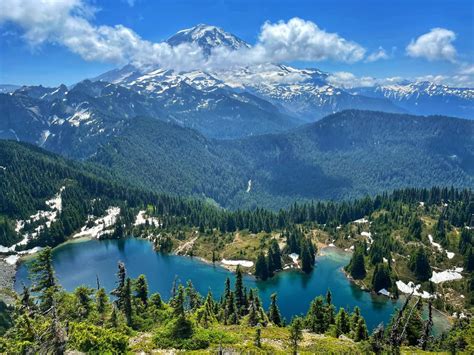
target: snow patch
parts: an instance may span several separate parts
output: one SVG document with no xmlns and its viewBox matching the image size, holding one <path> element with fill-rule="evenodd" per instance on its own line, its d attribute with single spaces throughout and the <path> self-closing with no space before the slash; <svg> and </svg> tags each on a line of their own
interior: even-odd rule
<svg viewBox="0 0 474 355">
<path fill-rule="evenodd" d="M 19 259 L 19 256 L 17 255 L 11 255 L 7 257 L 3 260 L 8 264 L 11 265 L 15 265 Z"/>
<path fill-rule="evenodd" d="M 429 280 L 436 284 L 448 281 L 457 280 L 462 279 L 462 275 L 460 273 L 464 269 L 460 268 L 456 268 L 452 270 L 447 270 L 440 272 L 433 271 L 432 277 Z"/>
<path fill-rule="evenodd" d="M 367 237 L 367 240 L 369 244 L 372 244 L 373 242 L 372 234 L 369 232 L 364 231 L 364 232 L 361 233 L 361 235 Z"/>
<path fill-rule="evenodd" d="M 433 238 L 431 234 L 429 234 L 428 237 L 431 244 L 438 249 L 439 252 L 443 252 L 444 249 L 442 247 L 439 243 L 434 242 Z M 448 259 L 450 259 L 454 258 L 455 254 L 454 252 L 450 252 L 446 250 L 446 252 Z"/>
<path fill-rule="evenodd" d="M 252 179 L 248 180 L 248 187 L 247 185 L 246 193 L 249 193 L 251 191 L 252 185 L 252 180 L 250 180 Z"/>
<path fill-rule="evenodd" d="M 221 260 L 221 263 L 228 266 L 237 266 L 239 265 L 243 267 L 251 267 L 255 264 L 251 261 L 245 260 L 228 260 L 224 258 L 224 259 Z"/>
<path fill-rule="evenodd" d="M 299 255 L 295 253 L 290 253 L 292 254 L 287 255 L 292 259 L 293 263 L 297 264 L 299 257 Z"/>
<path fill-rule="evenodd" d="M 29 240 L 34 238 L 46 228 L 50 228 L 52 223 L 56 221 L 58 216 L 61 212 L 62 208 L 62 199 L 61 195 L 65 188 L 63 185 L 55 196 L 44 203 L 49 207 L 49 210 L 39 210 L 34 214 L 30 216 L 27 220 L 17 220 L 15 228 L 16 233 L 20 234 L 26 224 L 32 223 L 44 219 L 45 223 L 37 227 L 31 232 L 22 234 L 23 239 L 17 243 L 8 248 L 0 246 L 0 252 L 15 252 L 16 246 L 25 245 L 29 242 Z"/>
<path fill-rule="evenodd" d="M 421 286 L 420 284 L 416 285 L 412 282 L 411 281 L 406 284 L 403 281 L 399 280 L 396 283 L 398 289 L 403 293 L 408 294 L 412 294 L 412 292 L 414 296 L 418 296 L 427 299 L 436 297 L 425 291 L 420 290 Z"/>
<path fill-rule="evenodd" d="M 120 214 L 120 207 L 109 207 L 106 212 L 106 215 L 97 219 L 93 222 L 93 226 L 89 228 L 86 225 L 82 227 L 80 232 L 75 234 L 72 238 L 76 238 L 88 236 L 95 238 L 99 238 L 101 236 L 105 234 L 109 234 L 114 231 L 107 229 L 112 226 L 116 223 L 118 215 Z"/>
<path fill-rule="evenodd" d="M 141 210 L 137 215 L 134 224 L 134 226 L 143 225 L 147 223 L 156 227 L 160 227 L 163 225 L 162 224 L 158 218 L 154 217 L 148 217 L 146 216 L 146 212 L 145 210 Z"/>
</svg>

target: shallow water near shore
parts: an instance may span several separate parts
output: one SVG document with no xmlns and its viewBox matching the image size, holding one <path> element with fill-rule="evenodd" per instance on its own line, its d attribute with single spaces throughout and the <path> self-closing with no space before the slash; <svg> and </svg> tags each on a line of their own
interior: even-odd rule
<svg viewBox="0 0 474 355">
<path fill-rule="evenodd" d="M 53 250 L 53 262 L 59 282 L 66 290 L 71 291 L 81 284 L 95 288 L 99 278 L 100 285 L 109 291 L 115 287 L 118 260 L 124 262 L 129 276 L 134 277 L 144 273 L 148 279 L 150 292 L 159 292 L 165 299 L 169 298 L 174 278 L 183 283 L 190 279 L 198 291 L 204 296 L 210 288 L 215 296 L 219 297 L 223 293 L 225 279 L 229 276 L 233 282 L 234 275 L 224 268 L 207 263 L 195 258 L 162 254 L 154 251 L 151 243 L 145 239 L 128 238 L 119 240 L 82 240 L 78 242 L 62 244 Z M 276 291 L 278 295 L 278 303 L 283 316 L 289 321 L 293 315 L 305 314 L 312 299 L 319 295 L 325 295 L 329 288 L 332 293 L 332 301 L 336 308 L 342 307 L 351 310 L 356 306 L 360 308 L 370 331 L 383 321 L 386 325 L 401 300 L 395 301 L 382 296 L 375 296 L 362 290 L 347 279 L 342 270 L 349 261 L 351 255 L 336 248 L 329 247 L 322 250 L 317 257 L 314 271 L 308 275 L 295 271 L 285 271 L 266 281 L 258 281 L 250 275 L 245 275 L 244 283 L 247 288 L 257 288 L 265 306 L 268 307 L 270 295 Z M 23 283 L 28 284 L 28 260 L 20 265 L 16 274 L 15 289 L 21 291 Z M 435 334 L 442 331 L 449 325 L 445 318 L 435 312 Z"/>
</svg>

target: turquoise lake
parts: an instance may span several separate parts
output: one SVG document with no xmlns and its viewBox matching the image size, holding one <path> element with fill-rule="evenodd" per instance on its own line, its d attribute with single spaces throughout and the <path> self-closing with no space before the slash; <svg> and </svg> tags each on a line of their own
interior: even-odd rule
<svg viewBox="0 0 474 355">
<path fill-rule="evenodd" d="M 174 278 L 183 283 L 190 279 L 198 291 L 204 296 L 210 288 L 216 298 L 223 292 L 225 279 L 229 276 L 233 282 L 234 275 L 226 269 L 203 262 L 195 258 L 161 254 L 154 251 L 151 243 L 147 240 L 135 238 L 128 238 L 120 240 L 88 240 L 63 244 L 53 250 L 53 261 L 57 277 L 64 288 L 69 292 L 81 284 L 96 288 L 96 278 L 98 277 L 101 285 L 110 291 L 115 286 L 118 261 L 124 261 L 129 277 L 135 277 L 144 273 L 148 279 L 150 292 L 159 292 L 165 299 L 169 298 Z M 351 255 L 334 248 L 325 248 L 317 258 L 314 271 L 308 275 L 295 271 L 285 271 L 266 281 L 258 281 L 249 275 L 245 276 L 244 281 L 246 288 L 257 288 L 266 308 L 269 303 L 270 295 L 276 291 L 278 295 L 278 303 L 283 316 L 289 321 L 293 315 L 305 314 L 312 299 L 319 295 L 325 295 L 329 288 L 332 293 L 332 299 L 336 307 L 344 307 L 351 310 L 356 306 L 360 308 L 370 330 L 382 322 L 387 323 L 400 301 L 394 301 L 382 296 L 375 296 L 360 289 L 346 278 L 341 268 L 348 263 Z M 21 291 L 23 283 L 28 284 L 28 262 L 23 262 L 18 269 L 15 284 L 16 291 Z M 446 322 L 435 320 L 437 332 L 443 328 Z"/>
</svg>

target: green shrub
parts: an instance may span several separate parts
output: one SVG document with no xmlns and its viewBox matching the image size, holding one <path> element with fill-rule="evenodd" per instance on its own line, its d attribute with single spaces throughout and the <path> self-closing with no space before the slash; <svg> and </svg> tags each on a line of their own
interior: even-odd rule
<svg viewBox="0 0 474 355">
<path fill-rule="evenodd" d="M 70 328 L 68 344 L 70 348 L 87 353 L 98 353 L 102 354 L 106 353 L 117 354 L 125 353 L 128 346 L 128 337 L 113 330 L 99 327 L 83 323 L 72 323 Z"/>
</svg>

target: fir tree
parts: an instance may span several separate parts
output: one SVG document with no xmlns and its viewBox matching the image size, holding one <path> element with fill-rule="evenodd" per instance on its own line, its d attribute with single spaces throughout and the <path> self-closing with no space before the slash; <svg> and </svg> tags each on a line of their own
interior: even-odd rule
<svg viewBox="0 0 474 355">
<path fill-rule="evenodd" d="M 185 316 L 184 305 L 185 299 L 184 293 L 185 293 L 183 285 L 179 285 L 175 296 L 170 302 L 173 309 L 173 313 L 175 317 L 180 318 L 178 317 L 183 317 Z"/>
<path fill-rule="evenodd" d="M 364 318 L 360 317 L 358 321 L 355 329 L 354 340 L 357 342 L 361 341 L 369 339 L 368 338 L 368 333 L 366 325 Z"/>
<path fill-rule="evenodd" d="M 355 279 L 361 279 L 365 278 L 366 274 L 364 255 L 364 251 L 362 246 L 358 245 L 355 249 L 352 258 L 348 267 L 351 276 Z"/>
<path fill-rule="evenodd" d="M 118 264 L 117 281 L 117 285 L 115 289 L 111 291 L 111 294 L 116 297 L 116 301 L 115 302 L 118 308 L 123 311 L 124 309 L 124 291 L 126 280 L 126 270 L 125 265 L 123 262 L 119 262 Z"/>
<path fill-rule="evenodd" d="M 58 291 L 59 287 L 58 287 L 52 263 L 52 249 L 49 247 L 45 247 L 33 262 L 30 270 L 33 283 L 32 291 L 39 294 L 40 304 L 41 309 L 45 311 L 52 307 L 54 294 Z"/>
<path fill-rule="evenodd" d="M 261 328 L 259 327 L 257 327 L 255 331 L 254 345 L 259 348 L 261 348 Z"/>
<path fill-rule="evenodd" d="M 411 268 L 418 280 L 422 281 L 426 281 L 432 276 L 432 272 L 427 255 L 426 254 L 423 247 L 419 247 L 416 252 L 412 258 L 411 263 Z"/>
<path fill-rule="evenodd" d="M 303 320 L 299 317 L 294 317 L 291 322 L 289 328 L 289 338 L 291 347 L 294 354 L 297 354 L 298 346 L 299 342 L 303 339 L 303 333 L 302 335 L 303 327 Z"/>
<path fill-rule="evenodd" d="M 350 331 L 350 322 L 347 313 L 344 308 L 341 308 L 336 316 L 336 334 L 338 338 L 341 334 L 348 334 Z"/>
<path fill-rule="evenodd" d="M 274 293 L 271 296 L 271 301 L 268 314 L 269 319 L 273 324 L 277 326 L 281 326 L 282 324 L 281 316 L 280 311 L 277 305 L 277 295 L 278 294 Z"/>
<path fill-rule="evenodd" d="M 241 269 L 239 264 L 236 270 L 235 289 L 234 294 L 235 292 L 235 300 L 238 313 L 241 315 L 246 312 L 245 311 L 245 306 L 246 308 L 245 299 L 245 295 L 244 291 L 242 273 Z"/>
<path fill-rule="evenodd" d="M 326 295 L 326 302 L 329 306 L 330 305 L 332 304 L 332 294 L 330 290 L 328 288 Z"/>
<path fill-rule="evenodd" d="M 313 263 L 313 258 L 311 253 L 310 244 L 309 246 L 310 242 L 305 238 L 302 238 L 301 245 L 301 263 L 302 271 L 306 273 L 308 273 L 312 271 L 314 262 Z"/>
<path fill-rule="evenodd" d="M 148 300 L 148 286 L 147 281 L 145 275 L 141 274 L 137 278 L 134 283 L 135 297 L 140 300 L 145 307 L 147 306 Z"/>
<path fill-rule="evenodd" d="M 268 277 L 268 268 L 267 264 L 266 259 L 263 253 L 260 253 L 257 258 L 256 264 L 255 267 L 255 275 L 256 277 L 261 279 L 262 280 L 266 280 Z"/>
<path fill-rule="evenodd" d="M 132 326 L 132 292 L 131 279 L 127 277 L 125 284 L 122 295 L 123 299 L 123 311 L 125 316 L 126 322 L 128 326 Z"/>
<path fill-rule="evenodd" d="M 372 289 L 376 291 L 377 292 L 383 289 L 387 290 L 391 288 L 392 284 L 388 267 L 383 264 L 376 264 L 372 280 Z"/>
<path fill-rule="evenodd" d="M 186 298 L 187 309 L 193 311 L 200 307 L 201 303 L 202 302 L 201 297 L 194 287 L 191 281 L 192 280 L 188 280 L 186 286 L 185 292 Z"/>
<path fill-rule="evenodd" d="M 96 308 L 100 316 L 103 318 L 107 309 L 107 306 L 109 301 L 106 292 L 104 288 L 99 288 L 101 289 L 97 290 L 95 298 L 96 298 Z"/>
<path fill-rule="evenodd" d="M 327 330 L 328 326 L 328 321 L 326 315 L 326 307 L 324 306 L 324 302 L 322 296 L 317 296 L 311 303 L 305 319 L 306 326 L 311 331 L 315 333 L 323 333 Z"/>
<path fill-rule="evenodd" d="M 470 272 L 474 271 L 474 257 L 473 248 L 471 247 L 470 246 L 467 250 L 465 257 L 465 265 L 466 271 Z"/>
</svg>

